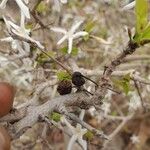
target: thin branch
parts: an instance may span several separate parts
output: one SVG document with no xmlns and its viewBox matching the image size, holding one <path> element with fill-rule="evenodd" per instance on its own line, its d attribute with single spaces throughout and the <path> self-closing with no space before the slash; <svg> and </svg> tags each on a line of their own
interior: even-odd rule
<svg viewBox="0 0 150 150">
<path fill-rule="evenodd" d="M 133 74 L 131 78 L 132 80 L 140 82 L 140 83 L 150 85 L 150 81 L 135 74 Z"/>
<path fill-rule="evenodd" d="M 32 45 L 37 48 L 43 53 L 51 59 L 65 70 L 71 75 L 72 75 L 72 71 L 69 69 L 56 59 L 47 53 L 45 48 L 43 49 L 35 42 L 25 38 L 12 33 L 9 33 L 13 38 L 18 40 L 26 42 Z"/>
<path fill-rule="evenodd" d="M 109 86 L 109 83 L 110 77 L 113 72 L 116 68 L 116 67 L 120 65 L 126 57 L 127 56 L 133 54 L 138 47 L 139 47 L 137 43 L 133 43 L 130 41 L 124 51 L 115 58 L 111 63 L 107 65 L 106 69 L 102 77 L 100 77 L 99 86 L 99 87 L 96 91 L 93 97 L 94 102 L 97 102 L 95 103 L 100 104 L 102 100 L 106 94 L 107 90 Z"/>
<path fill-rule="evenodd" d="M 115 137 L 124 126 L 133 116 L 133 115 L 125 117 L 124 118 L 123 120 L 118 127 L 107 137 L 109 137 L 109 141 L 110 140 L 114 139 L 112 138 Z"/>
<path fill-rule="evenodd" d="M 108 139 L 107 134 L 106 136 L 103 132 L 96 129 L 91 126 L 85 122 L 81 120 L 76 116 L 74 114 L 68 113 L 65 112 L 64 115 L 65 115 L 76 122 L 80 124 L 87 129 L 96 135 L 101 137 L 105 139 Z"/>
<path fill-rule="evenodd" d="M 135 56 L 130 56 L 126 58 L 124 62 L 133 61 L 142 60 L 146 61 L 144 60 L 150 60 L 150 56 L 148 55 L 133 55 Z"/>
<path fill-rule="evenodd" d="M 39 114 L 40 115 L 46 115 L 54 110 L 61 110 L 65 106 L 67 107 L 75 105 L 76 106 L 86 108 L 91 106 L 91 102 L 89 97 L 86 94 L 82 93 L 76 93 L 74 94 L 70 94 L 62 96 L 60 96 L 48 101 L 43 104 L 39 106 L 31 106 L 27 108 L 27 111 L 25 117 L 20 120 L 14 124 L 15 131 L 18 132 L 22 129 L 26 127 L 30 127 L 31 126 L 38 121 Z M 22 110 L 23 109 L 19 110 L 22 111 Z"/>
<path fill-rule="evenodd" d="M 44 25 L 44 24 L 38 16 L 37 17 L 36 10 L 39 5 L 43 0 L 38 0 L 36 4 L 35 5 L 32 10 L 30 10 L 31 15 L 32 15 L 35 20 L 42 28 L 42 29 L 46 29 L 45 28 L 47 29 L 47 26 Z"/>
<path fill-rule="evenodd" d="M 137 81 L 134 80 L 134 82 L 135 88 L 136 88 L 141 101 L 141 104 L 144 110 L 145 111 L 146 111 L 146 107 L 145 107 L 144 103 L 141 92 L 140 91 Z"/>
<path fill-rule="evenodd" d="M 51 126 L 52 125 L 53 125 L 60 130 L 61 130 L 67 135 L 70 137 L 72 136 L 71 132 L 68 131 L 68 129 L 66 130 L 62 127 L 64 126 L 62 126 L 58 123 L 52 120 L 50 120 L 45 116 L 40 116 L 40 120 L 41 119 L 47 123 L 47 124 Z M 79 145 L 82 149 L 82 146 L 76 139 L 76 141 Z"/>
<path fill-rule="evenodd" d="M 117 128 L 108 136 L 109 140 L 104 142 L 103 147 L 103 149 L 105 149 L 109 143 L 120 131 L 131 118 L 132 120 L 133 115 L 125 117 L 124 118 Z"/>
</svg>

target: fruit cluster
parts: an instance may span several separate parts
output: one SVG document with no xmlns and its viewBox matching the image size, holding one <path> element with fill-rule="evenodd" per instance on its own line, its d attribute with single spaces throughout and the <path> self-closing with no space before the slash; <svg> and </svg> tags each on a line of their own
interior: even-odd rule
<svg viewBox="0 0 150 150">
<path fill-rule="evenodd" d="M 97 85 L 95 82 L 81 74 L 80 72 L 74 72 L 72 75 L 71 80 L 64 80 L 60 81 L 58 85 L 57 90 L 60 95 L 63 95 L 71 93 L 72 89 L 72 83 L 74 84 L 77 89 L 81 89 L 81 88 L 85 83 L 85 79 L 87 79 L 91 81 L 92 82 Z"/>
</svg>

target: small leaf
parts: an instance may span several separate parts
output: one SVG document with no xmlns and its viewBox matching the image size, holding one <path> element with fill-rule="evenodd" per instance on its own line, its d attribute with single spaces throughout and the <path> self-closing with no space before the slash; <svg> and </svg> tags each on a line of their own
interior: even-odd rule
<svg viewBox="0 0 150 150">
<path fill-rule="evenodd" d="M 73 47 L 71 53 L 72 56 L 76 56 L 78 53 L 79 49 L 77 47 Z M 64 47 L 60 49 L 63 54 L 68 54 L 68 47 Z"/>
<path fill-rule="evenodd" d="M 43 62 L 48 61 L 50 59 L 46 54 L 42 53 L 40 54 L 39 55 L 36 59 L 36 60 L 38 63 L 39 64 L 43 64 Z M 54 52 L 50 51 L 48 51 L 47 54 L 53 57 L 54 57 Z"/>
<path fill-rule="evenodd" d="M 71 76 L 65 71 L 61 71 L 57 72 L 57 77 L 59 81 L 66 80 L 71 80 Z"/>
<path fill-rule="evenodd" d="M 89 21 L 85 26 L 84 28 L 86 32 L 90 33 L 93 29 L 95 25 L 96 22 L 94 21 Z"/>
<path fill-rule="evenodd" d="M 66 46 L 60 49 L 60 50 L 63 54 L 67 54 L 68 52 L 68 47 Z"/>
<path fill-rule="evenodd" d="M 86 34 L 83 38 L 84 41 L 88 41 L 90 37 L 89 33 L 87 36 Z"/>
<path fill-rule="evenodd" d="M 143 33 L 141 37 L 141 40 L 150 40 L 150 23 L 147 28 L 143 31 Z"/>
<path fill-rule="evenodd" d="M 108 37 L 108 29 L 106 27 L 100 26 L 100 31 L 99 29 L 98 37 L 100 37 L 104 39 L 107 39 Z"/>
<path fill-rule="evenodd" d="M 148 25 L 143 32 L 139 34 L 136 34 L 134 37 L 134 41 L 140 44 L 141 43 L 145 40 L 150 40 L 150 21 Z"/>
<path fill-rule="evenodd" d="M 93 28 L 95 27 L 96 21 L 91 21 L 87 22 L 87 23 L 84 28 L 84 32 L 85 31 L 89 33 L 92 32 Z M 90 38 L 89 34 L 83 37 L 84 41 L 90 40 L 88 39 Z"/>
<path fill-rule="evenodd" d="M 54 120 L 55 122 L 59 122 L 62 116 L 61 114 L 54 112 L 53 111 L 49 118 L 50 119 Z"/>
<path fill-rule="evenodd" d="M 149 3 L 148 5 L 148 0 L 136 0 L 136 7 L 135 5 L 136 13 L 136 33 L 138 33 L 138 34 L 142 32 L 144 30 L 148 23 L 148 7 Z"/>
<path fill-rule="evenodd" d="M 33 27 L 34 27 L 32 23 L 29 23 L 25 25 L 25 28 L 28 29 L 33 29 Z"/>
<path fill-rule="evenodd" d="M 130 79 L 131 81 L 130 73 L 127 74 L 123 77 L 122 84 L 123 89 L 126 95 L 127 95 L 130 90 Z"/>
<path fill-rule="evenodd" d="M 41 13 L 46 12 L 48 8 L 46 4 L 47 3 L 41 2 L 36 9 L 37 12 Z"/>
<path fill-rule="evenodd" d="M 116 112 L 115 110 L 111 112 L 112 117 L 113 116 L 117 116 L 117 110 Z"/>
<path fill-rule="evenodd" d="M 79 49 L 77 47 L 73 47 L 72 50 L 71 54 L 74 56 L 76 56 L 78 53 Z"/>
<path fill-rule="evenodd" d="M 130 73 L 127 73 L 129 74 L 124 75 L 123 79 L 129 82 L 131 80 Z"/>
<path fill-rule="evenodd" d="M 88 130 L 84 135 L 84 137 L 88 140 L 92 140 L 94 136 L 94 134 L 90 131 Z"/>
<path fill-rule="evenodd" d="M 122 89 L 127 96 L 128 94 L 131 89 L 130 85 L 130 81 L 131 77 L 130 79 L 130 74 L 125 75 L 121 80 L 113 80 L 113 81 L 115 85 L 116 86 Z"/>
<path fill-rule="evenodd" d="M 128 81 L 123 81 L 122 83 L 122 87 L 126 95 L 128 95 L 128 93 L 130 89 L 130 85 Z"/>
</svg>

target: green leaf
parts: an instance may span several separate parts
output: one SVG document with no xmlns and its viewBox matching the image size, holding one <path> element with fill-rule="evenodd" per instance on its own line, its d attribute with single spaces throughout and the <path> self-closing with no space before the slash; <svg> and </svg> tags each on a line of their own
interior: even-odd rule
<svg viewBox="0 0 150 150">
<path fill-rule="evenodd" d="M 78 53 L 79 49 L 77 47 L 73 47 L 71 53 L 72 56 L 76 56 Z M 68 54 L 68 47 L 64 47 L 60 49 L 63 54 Z"/>
<path fill-rule="evenodd" d="M 25 28 L 28 29 L 33 29 L 34 25 L 31 23 L 29 23 L 25 25 Z"/>
<path fill-rule="evenodd" d="M 94 136 L 94 134 L 90 131 L 88 130 L 84 135 L 85 138 L 87 138 L 87 140 L 92 140 Z"/>
<path fill-rule="evenodd" d="M 71 55 L 76 56 L 78 53 L 79 49 L 77 47 L 73 47 L 72 50 Z"/>
<path fill-rule="evenodd" d="M 134 40 L 135 42 L 142 43 L 142 41 L 146 40 L 150 40 L 150 21 L 149 23 L 145 29 L 142 33 L 138 34 L 135 35 Z"/>
<path fill-rule="evenodd" d="M 60 50 L 63 54 L 67 54 L 68 52 L 68 47 L 66 46 L 60 49 Z"/>
<path fill-rule="evenodd" d="M 99 27 L 100 29 L 97 34 L 96 36 L 100 37 L 104 39 L 107 39 L 108 37 L 109 32 L 108 34 L 108 28 L 106 28 L 106 26 L 99 25 L 101 26 Z"/>
<path fill-rule="evenodd" d="M 46 4 L 47 3 L 41 2 L 36 9 L 37 12 L 41 13 L 46 12 L 48 8 Z"/>
<path fill-rule="evenodd" d="M 148 24 L 148 0 L 136 0 L 136 7 L 135 5 L 136 13 L 136 33 L 138 34 L 142 32 L 146 27 Z"/>
<path fill-rule="evenodd" d="M 90 36 L 88 35 L 90 34 L 86 35 L 83 37 L 84 41 L 85 41 L 89 40 Z"/>
<path fill-rule="evenodd" d="M 53 121 L 59 122 L 62 116 L 61 114 L 54 112 L 53 111 L 49 118 L 50 119 L 55 120 Z"/>
<path fill-rule="evenodd" d="M 94 21 L 89 21 L 85 26 L 84 28 L 86 32 L 90 33 L 93 29 L 95 25 L 96 22 Z"/>
<path fill-rule="evenodd" d="M 111 112 L 112 117 L 113 116 L 117 116 L 117 111 L 115 110 Z"/>
<path fill-rule="evenodd" d="M 62 81 L 63 80 L 71 80 L 71 75 L 69 74 L 65 71 L 59 71 L 58 73 L 57 71 L 57 76 L 58 80 Z"/>
<path fill-rule="evenodd" d="M 125 75 L 124 75 L 123 79 L 129 82 L 131 78 L 130 75 L 130 73 L 129 73 Z"/>
<path fill-rule="evenodd" d="M 121 80 L 113 80 L 113 81 L 115 85 L 116 86 L 120 87 L 124 92 L 127 96 L 130 90 L 131 90 L 130 83 L 130 78 L 131 80 L 130 74 L 126 74 Z"/>
<path fill-rule="evenodd" d="M 87 23 L 84 27 L 84 30 L 89 33 L 92 32 L 93 28 L 95 27 L 96 21 L 91 21 L 91 20 L 88 22 Z M 83 37 L 84 41 L 90 40 L 88 39 L 90 38 L 89 34 Z"/>
<path fill-rule="evenodd" d="M 150 23 L 147 28 L 143 31 L 143 33 L 141 37 L 141 40 L 150 40 Z"/>
<path fill-rule="evenodd" d="M 126 95 L 128 95 L 128 93 L 130 89 L 130 85 L 128 81 L 123 81 L 122 83 L 122 87 Z"/>
<path fill-rule="evenodd" d="M 43 62 L 48 61 L 50 59 L 46 54 L 42 53 L 40 53 L 36 59 L 36 60 L 38 63 L 39 64 L 43 64 Z M 53 55 L 55 55 L 53 51 L 48 51 L 47 54 L 53 57 L 55 56 Z"/>
</svg>

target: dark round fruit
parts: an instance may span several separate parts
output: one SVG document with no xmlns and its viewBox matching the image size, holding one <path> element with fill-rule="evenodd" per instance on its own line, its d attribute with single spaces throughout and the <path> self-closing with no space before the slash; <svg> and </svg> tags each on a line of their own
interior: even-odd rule
<svg viewBox="0 0 150 150">
<path fill-rule="evenodd" d="M 75 86 L 79 87 L 85 84 L 85 80 L 83 76 L 80 72 L 74 72 L 72 76 L 72 82 Z"/>
<path fill-rule="evenodd" d="M 72 86 L 71 81 L 67 80 L 63 80 L 61 81 L 60 81 L 58 85 L 57 90 L 60 95 L 63 95 L 71 93 L 72 89 Z"/>
</svg>

